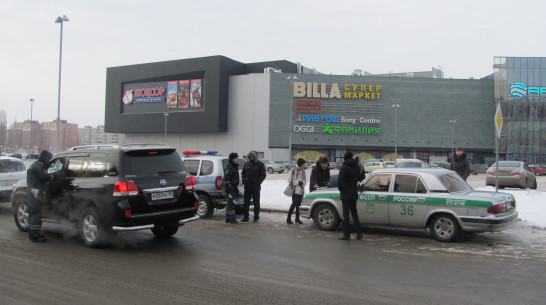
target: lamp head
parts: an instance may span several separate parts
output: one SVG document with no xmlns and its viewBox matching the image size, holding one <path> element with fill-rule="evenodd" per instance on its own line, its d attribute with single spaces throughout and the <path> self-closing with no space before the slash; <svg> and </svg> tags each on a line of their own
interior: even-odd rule
<svg viewBox="0 0 546 305">
<path fill-rule="evenodd" d="M 62 23 L 66 21 L 70 21 L 69 20 L 66 15 L 64 15 L 61 17 L 62 16 L 57 17 L 57 20 L 56 18 L 55 23 Z"/>
</svg>

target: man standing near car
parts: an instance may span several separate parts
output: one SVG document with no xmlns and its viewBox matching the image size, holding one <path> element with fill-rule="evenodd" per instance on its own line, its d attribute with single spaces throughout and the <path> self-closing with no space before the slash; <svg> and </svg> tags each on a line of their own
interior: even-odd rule
<svg viewBox="0 0 546 305">
<path fill-rule="evenodd" d="M 242 172 L 242 181 L 244 185 L 244 197 L 243 218 L 241 222 L 249 222 L 249 214 L 250 200 L 252 196 L 254 206 L 254 222 L 258 222 L 260 210 L 260 197 L 261 185 L 266 177 L 265 165 L 260 161 L 258 159 L 256 152 L 250 151 L 247 155 L 248 162 L 244 166 Z"/>
<path fill-rule="evenodd" d="M 27 202 L 29 210 L 29 220 L 30 224 L 29 235 L 29 239 L 33 242 L 46 242 L 47 240 L 41 231 L 41 209 L 42 201 L 45 196 L 45 187 L 50 179 L 50 175 L 47 171 L 48 164 L 52 157 L 52 155 L 48 150 L 43 150 L 40 154 L 38 159 L 31 165 L 27 171 Z"/>
<path fill-rule="evenodd" d="M 224 170 L 224 175 L 223 179 L 226 190 L 228 197 L 226 208 L 226 223 L 239 224 L 239 223 L 236 219 L 236 213 L 235 200 L 238 196 L 239 175 L 238 166 L 239 161 L 238 154 L 234 152 L 229 154 L 229 161 Z"/>
<path fill-rule="evenodd" d="M 466 181 L 471 172 L 470 169 L 470 162 L 471 161 L 466 158 L 467 156 L 462 147 L 457 147 L 456 149 L 456 153 L 453 157 L 451 161 L 450 169 L 456 172 L 461 177 Z"/>
<path fill-rule="evenodd" d="M 343 235 L 339 240 L 350 240 L 350 233 L 349 228 L 350 224 L 349 213 L 351 214 L 357 234 L 355 239 L 360 240 L 362 239 L 362 231 L 356 206 L 358 197 L 358 185 L 365 177 L 364 171 L 360 165 L 358 159 L 353 159 L 353 154 L 350 152 L 346 152 L 344 156 L 344 162 L 339 172 L 338 181 L 338 188 L 340 192 L 340 199 L 342 200 L 343 218 Z"/>
</svg>

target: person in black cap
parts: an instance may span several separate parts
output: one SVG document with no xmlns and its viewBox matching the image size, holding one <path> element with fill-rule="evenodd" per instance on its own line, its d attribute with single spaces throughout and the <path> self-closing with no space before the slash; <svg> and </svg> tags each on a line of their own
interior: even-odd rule
<svg viewBox="0 0 546 305">
<path fill-rule="evenodd" d="M 41 226 L 42 222 L 41 217 L 41 208 L 42 202 L 45 196 L 45 187 L 50 179 L 50 175 L 47 171 L 48 164 L 52 157 L 52 155 L 48 150 L 43 150 L 40 154 L 38 159 L 27 169 L 27 202 L 29 210 L 29 224 L 30 222 L 29 239 L 33 242 L 46 242 L 47 240 L 41 231 Z"/>
<path fill-rule="evenodd" d="M 260 197 L 261 185 L 266 177 L 266 172 L 264 164 L 259 160 L 256 152 L 250 151 L 247 155 L 248 162 L 245 163 L 241 173 L 244 186 L 244 197 L 243 218 L 241 222 L 249 222 L 249 215 L 250 199 L 253 198 L 254 208 L 254 222 L 258 222 L 260 210 Z"/>
<path fill-rule="evenodd" d="M 226 223 L 237 224 L 240 223 L 236 220 L 235 201 L 234 201 L 238 196 L 238 186 L 240 181 L 238 167 L 239 158 L 237 153 L 233 152 L 229 154 L 229 161 L 225 168 L 224 173 L 223 182 L 226 188 L 226 192 L 228 196 L 228 201 L 226 207 Z"/>
<path fill-rule="evenodd" d="M 342 201 L 343 215 L 343 236 L 339 239 L 344 240 L 350 240 L 350 236 L 349 227 L 350 223 L 349 216 L 349 211 L 352 216 L 354 224 L 357 233 L 356 240 L 362 240 L 362 232 L 356 206 L 358 197 L 358 185 L 365 177 L 364 172 L 359 165 L 358 160 L 352 158 L 353 154 L 350 152 L 346 152 L 344 156 L 344 161 L 338 176 L 338 188 L 340 192 L 340 197 Z"/>
</svg>

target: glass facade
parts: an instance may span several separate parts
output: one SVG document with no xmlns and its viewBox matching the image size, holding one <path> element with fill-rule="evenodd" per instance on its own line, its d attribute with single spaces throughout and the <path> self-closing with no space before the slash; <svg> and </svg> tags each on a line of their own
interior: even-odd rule
<svg viewBox="0 0 546 305">
<path fill-rule="evenodd" d="M 503 119 L 503 129 L 501 135 L 499 154 L 503 154 L 506 160 L 520 160 L 525 161 L 529 164 L 546 164 L 546 58 L 532 57 L 494 57 L 494 74 L 495 102 L 501 104 Z"/>
</svg>

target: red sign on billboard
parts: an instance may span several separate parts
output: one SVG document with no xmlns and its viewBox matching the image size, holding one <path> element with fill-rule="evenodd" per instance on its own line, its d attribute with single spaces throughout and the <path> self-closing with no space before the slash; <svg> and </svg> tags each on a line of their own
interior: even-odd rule
<svg viewBox="0 0 546 305">
<path fill-rule="evenodd" d="M 297 99 L 296 98 L 294 108 L 295 106 L 295 112 L 300 113 L 321 113 L 322 111 L 322 102 L 321 100 L 313 99 Z"/>
</svg>

